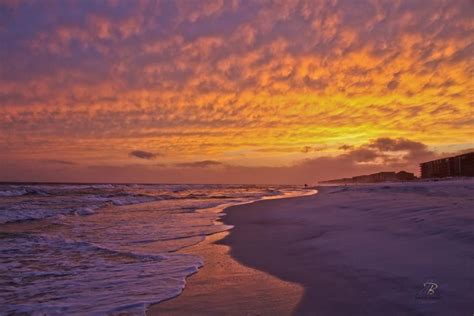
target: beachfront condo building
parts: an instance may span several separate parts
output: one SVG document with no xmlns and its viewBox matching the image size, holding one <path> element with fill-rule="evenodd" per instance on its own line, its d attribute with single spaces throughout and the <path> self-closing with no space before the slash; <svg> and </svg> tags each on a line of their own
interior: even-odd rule
<svg viewBox="0 0 474 316">
<path fill-rule="evenodd" d="M 470 152 L 465 154 L 426 162 L 420 164 L 421 174 L 421 178 L 432 178 L 455 177 L 474 177 L 474 152 Z"/>
</svg>

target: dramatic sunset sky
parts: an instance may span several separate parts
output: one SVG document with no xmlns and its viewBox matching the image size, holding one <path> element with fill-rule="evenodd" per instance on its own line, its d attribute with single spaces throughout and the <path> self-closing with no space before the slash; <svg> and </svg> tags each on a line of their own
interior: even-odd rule
<svg viewBox="0 0 474 316">
<path fill-rule="evenodd" d="M 474 147 L 474 2 L 469 0 L 424 1 L 292 1 L 118 1 L 3 1 L 0 5 L 0 181 L 164 182 L 223 183 L 313 183 L 320 180 L 378 171 L 405 170 L 418 172 L 417 163 L 441 156 L 466 151 Z"/>
</svg>

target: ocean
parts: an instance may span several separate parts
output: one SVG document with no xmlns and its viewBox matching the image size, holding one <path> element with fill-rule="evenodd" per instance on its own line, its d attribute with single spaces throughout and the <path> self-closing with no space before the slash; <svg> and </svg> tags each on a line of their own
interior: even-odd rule
<svg viewBox="0 0 474 316">
<path fill-rule="evenodd" d="M 143 315 L 147 306 L 179 295 L 184 290 L 186 277 L 196 272 L 204 264 L 200 256 L 178 253 L 180 249 L 199 243 L 208 235 L 230 229 L 218 221 L 224 207 L 265 199 L 306 194 L 304 189 L 288 186 L 219 185 L 127 184 L 0 184 L 0 289 L 0 314 L 26 313 L 44 315 L 77 315 L 132 314 Z"/>
</svg>

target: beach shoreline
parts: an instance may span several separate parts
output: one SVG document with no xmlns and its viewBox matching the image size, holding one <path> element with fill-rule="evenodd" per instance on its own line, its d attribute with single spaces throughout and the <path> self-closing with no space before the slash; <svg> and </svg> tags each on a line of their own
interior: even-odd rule
<svg viewBox="0 0 474 316">
<path fill-rule="evenodd" d="M 474 307 L 470 300 L 474 281 L 469 269 L 474 263 L 470 243 L 473 239 L 472 214 L 473 199 L 467 198 L 474 189 L 473 181 L 447 182 L 439 183 L 385 184 L 361 186 L 323 187 L 318 194 L 304 197 L 264 201 L 226 208 L 223 224 L 235 226 L 232 230 L 208 242 L 206 260 L 221 247 L 220 259 L 209 265 L 190 278 L 183 294 L 174 299 L 151 306 L 147 315 L 185 314 L 310 315 L 438 315 L 472 313 Z M 437 299 L 416 298 L 429 279 L 438 285 Z M 218 279 L 210 277 L 223 257 L 231 260 L 237 269 L 223 267 Z M 259 289 L 245 293 L 256 277 Z M 240 274 L 234 272 L 242 268 L 253 272 Z M 216 284 L 224 280 L 233 280 L 228 283 Z"/>
<path fill-rule="evenodd" d="M 229 254 L 230 247 L 223 242 L 233 228 L 225 231 L 206 236 L 202 242 L 180 250 L 180 253 L 197 255 L 203 258 L 204 264 L 196 273 L 189 276 L 184 290 L 180 295 L 158 303 L 150 305 L 145 315 L 175 315 L 190 314 L 195 315 L 224 314 L 233 314 L 232 309 L 241 310 L 240 304 L 245 300 L 247 314 L 291 314 L 301 298 L 304 290 L 300 285 L 284 281 L 260 271 L 242 265 Z M 211 209 L 212 213 L 218 210 L 224 214 L 215 223 L 227 225 L 224 220 L 228 210 L 237 207 L 243 207 L 255 203 L 297 198 L 317 194 L 317 190 L 309 190 L 302 195 L 297 196 L 293 194 L 273 196 L 268 196 L 259 200 L 246 202 L 228 206 L 221 205 Z M 258 301 L 251 299 L 256 295 L 261 294 Z M 252 288 L 254 292 L 248 292 L 247 288 Z"/>
</svg>

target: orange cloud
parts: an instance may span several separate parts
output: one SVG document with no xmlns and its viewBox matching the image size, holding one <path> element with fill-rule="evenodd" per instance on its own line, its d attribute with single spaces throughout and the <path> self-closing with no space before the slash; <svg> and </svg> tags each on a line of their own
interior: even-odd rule
<svg viewBox="0 0 474 316">
<path fill-rule="evenodd" d="M 158 3 L 152 2 L 74 3 L 74 15 L 68 16 L 72 5 L 54 0 L 47 9 L 41 2 L 31 2 L 37 16 L 33 19 L 25 4 L 16 4 L 15 13 L 7 16 L 7 27 L 0 30 L 0 39 L 7 49 L 0 51 L 0 102 L 2 109 L 0 120 L 0 144 L 4 149 L 0 156 L 6 158 L 49 160 L 51 148 L 60 149 L 59 160 L 96 164 L 127 163 L 123 153 L 139 148 L 166 154 L 163 159 L 170 164 L 186 161 L 228 161 L 245 164 L 265 161 L 270 166 L 285 166 L 311 155 L 318 157 L 337 152 L 341 144 L 359 146 L 377 137 L 406 138 L 425 143 L 435 153 L 453 144 L 460 149 L 472 146 L 473 51 L 472 5 L 467 1 L 402 2 L 356 1 L 347 0 L 325 2 L 303 1 L 263 2 L 258 1 L 230 2 L 223 1 Z"/>
</svg>

